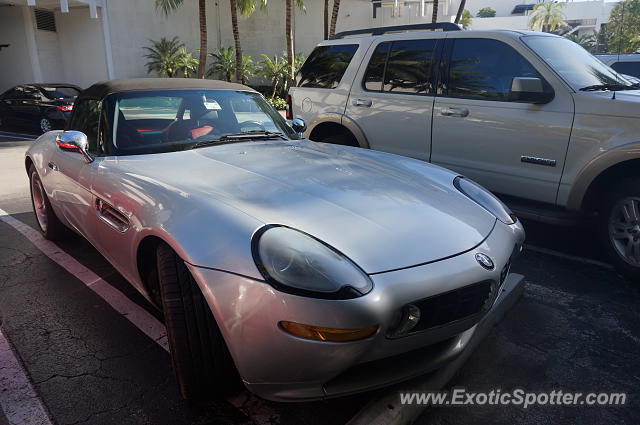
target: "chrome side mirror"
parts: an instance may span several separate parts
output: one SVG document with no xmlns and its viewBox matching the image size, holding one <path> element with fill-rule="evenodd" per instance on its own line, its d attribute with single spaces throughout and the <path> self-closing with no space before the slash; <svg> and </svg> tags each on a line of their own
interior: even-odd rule
<svg viewBox="0 0 640 425">
<path fill-rule="evenodd" d="M 56 137 L 56 144 L 60 150 L 80 153 L 84 158 L 85 162 L 89 163 L 93 162 L 94 159 L 88 151 L 89 146 L 87 136 L 83 132 L 70 130 L 72 131 L 65 131 Z"/>
<path fill-rule="evenodd" d="M 554 96 L 553 92 L 544 91 L 543 81 L 539 78 L 527 77 L 515 77 L 512 79 L 508 97 L 510 101 L 536 103 L 538 104 L 550 102 Z"/>
<path fill-rule="evenodd" d="M 296 118 L 292 120 L 292 127 L 297 134 L 301 137 L 306 130 L 307 126 L 304 120 L 300 118 Z"/>
</svg>

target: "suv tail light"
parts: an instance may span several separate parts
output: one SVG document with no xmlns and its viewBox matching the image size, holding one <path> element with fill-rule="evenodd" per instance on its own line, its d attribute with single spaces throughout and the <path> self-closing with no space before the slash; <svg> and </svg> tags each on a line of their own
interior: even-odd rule
<svg viewBox="0 0 640 425">
<path fill-rule="evenodd" d="M 288 94 L 287 93 L 286 100 L 287 106 L 286 115 L 286 119 L 290 120 L 293 119 L 292 104 L 292 99 L 290 95 Z"/>
<path fill-rule="evenodd" d="M 73 107 L 72 103 L 67 105 L 59 105 L 55 107 L 60 111 L 65 112 L 67 112 L 72 111 Z"/>
</svg>

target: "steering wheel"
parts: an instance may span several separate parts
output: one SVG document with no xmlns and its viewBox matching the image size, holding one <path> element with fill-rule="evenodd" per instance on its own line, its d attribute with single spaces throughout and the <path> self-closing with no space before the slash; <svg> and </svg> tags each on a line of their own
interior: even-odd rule
<svg viewBox="0 0 640 425">
<path fill-rule="evenodd" d="M 258 129 L 262 131 L 266 131 L 266 128 L 260 123 L 256 121 L 254 121 L 248 120 L 250 121 L 245 121 L 238 124 L 238 125 L 241 130 L 245 127 L 247 126 L 251 126 L 258 127 Z"/>
</svg>

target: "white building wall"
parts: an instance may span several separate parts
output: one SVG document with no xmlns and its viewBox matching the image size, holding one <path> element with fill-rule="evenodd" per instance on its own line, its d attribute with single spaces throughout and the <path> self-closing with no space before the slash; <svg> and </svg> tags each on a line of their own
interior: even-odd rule
<svg viewBox="0 0 640 425">
<path fill-rule="evenodd" d="M 193 51 L 199 46 L 199 31 L 197 9 L 197 1 L 186 1 L 177 11 L 166 18 L 163 14 L 155 9 L 155 2 L 151 0 L 108 0 L 107 8 L 108 10 L 115 78 L 144 77 L 149 76 L 146 71 L 146 60 L 143 46 L 150 46 L 149 40 L 159 40 L 162 36 L 170 39 L 174 36 L 178 36 L 188 50 Z M 207 2 L 209 9 L 208 17 L 209 43 L 209 52 L 216 45 L 216 19 L 213 2 Z M 97 49 L 103 50 L 101 45 L 96 45 Z"/>
<path fill-rule="evenodd" d="M 57 32 L 39 30 L 34 27 L 36 44 L 37 44 L 38 56 L 41 68 L 43 82 L 65 82 L 66 78 L 61 57 L 63 52 L 60 48 L 59 38 Z M 32 9 L 29 13 L 33 13 Z"/>
<path fill-rule="evenodd" d="M 97 81 L 108 79 L 104 47 L 104 40 L 102 30 L 102 23 L 100 19 L 90 19 L 88 8 L 74 8 L 68 13 L 56 12 L 56 17 L 58 33 L 58 39 L 61 45 L 60 54 L 61 67 L 64 72 L 64 81 L 74 83 L 85 88 Z"/>
<path fill-rule="evenodd" d="M 26 82 L 30 82 L 35 80 L 32 70 L 22 11 L 20 7 L 4 6 L 0 6 L 0 44 L 8 44 L 11 46 L 0 49 L 0 94 L 15 85 Z"/>
</svg>

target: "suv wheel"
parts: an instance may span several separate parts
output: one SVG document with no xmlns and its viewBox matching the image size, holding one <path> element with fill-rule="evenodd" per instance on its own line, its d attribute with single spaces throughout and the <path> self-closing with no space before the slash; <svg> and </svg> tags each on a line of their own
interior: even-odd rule
<svg viewBox="0 0 640 425">
<path fill-rule="evenodd" d="M 618 270 L 628 277 L 634 280 L 640 280 L 640 178 L 635 178 L 623 182 L 607 196 L 600 212 L 600 219 L 599 230 L 600 236 L 608 255 Z"/>
<path fill-rule="evenodd" d="M 40 130 L 44 133 L 51 131 L 53 128 L 52 122 L 47 118 L 41 118 L 40 123 Z"/>
</svg>

